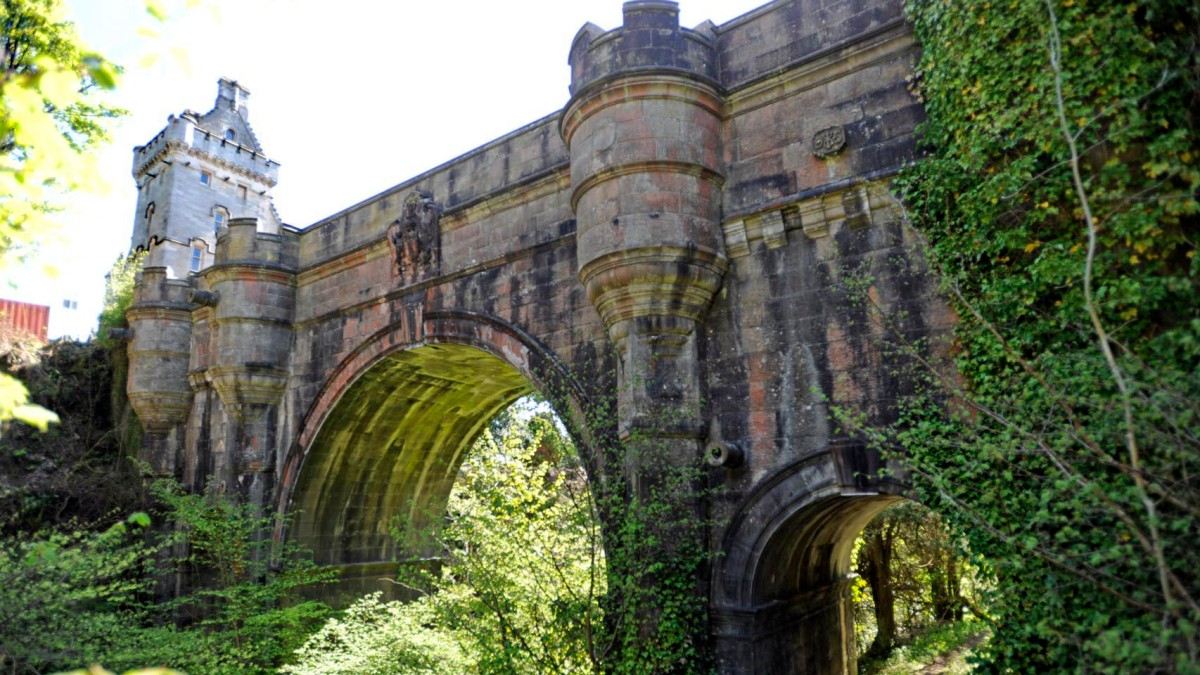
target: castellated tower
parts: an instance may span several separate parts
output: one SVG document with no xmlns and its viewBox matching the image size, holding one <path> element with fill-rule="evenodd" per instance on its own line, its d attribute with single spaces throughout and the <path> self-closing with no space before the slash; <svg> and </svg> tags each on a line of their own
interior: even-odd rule
<svg viewBox="0 0 1200 675">
<path fill-rule="evenodd" d="M 195 490 L 213 482 L 260 505 L 269 497 L 276 460 L 278 421 L 286 377 L 298 252 L 297 230 L 281 224 L 267 192 L 276 184 L 278 164 L 266 157 L 248 121 L 248 92 L 235 81 L 220 79 L 215 107 L 203 115 L 189 111 L 169 117 L 167 126 L 146 145 L 135 148 L 133 173 L 140 190 L 130 249 L 149 251 L 126 316 L 129 326 L 127 394 L 145 431 L 140 456 L 157 474 L 176 477 Z"/>
<path fill-rule="evenodd" d="M 279 164 L 266 157 L 248 121 L 249 92 L 235 81 L 222 78 L 218 84 L 218 96 L 212 109 L 202 115 L 190 110 L 168 117 L 167 126 L 145 145 L 134 148 L 133 174 L 139 190 L 131 243 L 132 250 L 149 249 L 148 267 L 165 267 L 170 278 L 183 278 L 212 264 L 219 232 L 233 218 L 257 218 L 263 231 L 277 235 L 281 226 L 268 193 L 277 181 Z"/>
</svg>

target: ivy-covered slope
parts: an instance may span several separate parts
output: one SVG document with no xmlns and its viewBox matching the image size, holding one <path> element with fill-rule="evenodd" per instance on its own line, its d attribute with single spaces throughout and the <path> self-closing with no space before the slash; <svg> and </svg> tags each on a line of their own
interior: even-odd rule
<svg viewBox="0 0 1200 675">
<path fill-rule="evenodd" d="M 993 669 L 1022 671 L 1196 672 L 1200 557 L 1195 516 L 1200 513 L 1200 305 L 1197 301 L 1200 161 L 1196 132 L 1200 6 L 1193 0 L 1013 0 L 1009 1 L 909 0 L 907 10 L 923 49 L 915 85 L 929 112 L 923 130 L 926 154 L 898 183 L 913 226 L 927 238 L 927 251 L 960 318 L 951 368 L 925 368 L 926 384 L 888 440 L 909 455 L 920 497 L 955 523 L 998 581 L 988 607 L 997 625 L 986 656 Z"/>
</svg>

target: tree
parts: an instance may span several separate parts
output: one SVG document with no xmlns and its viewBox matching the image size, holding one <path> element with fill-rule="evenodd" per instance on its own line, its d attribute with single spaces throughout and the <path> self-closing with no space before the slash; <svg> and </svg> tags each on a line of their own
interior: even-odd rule
<svg viewBox="0 0 1200 675">
<path fill-rule="evenodd" d="M 102 57 L 83 48 L 71 25 L 63 20 L 59 0 L 1 0 L 0 24 L 3 28 L 0 45 L 0 265 L 26 252 L 53 228 L 54 205 L 66 191 L 93 187 L 97 177 L 91 148 L 107 139 L 104 121 L 122 112 L 94 101 L 88 96 L 92 90 L 113 88 L 118 69 Z M 13 377 L 0 373 L 0 422 L 14 418 L 42 428 L 58 419 L 51 411 L 29 403 L 26 389 Z"/>
<path fill-rule="evenodd" d="M 906 5 L 923 50 L 913 89 L 924 99 L 929 120 L 921 127 L 927 155 L 897 181 L 905 206 L 959 319 L 949 366 L 917 345 L 904 345 L 924 386 L 906 401 L 899 425 L 875 433 L 875 441 L 907 455 L 918 495 L 965 535 L 984 570 L 996 579 L 986 608 L 997 624 L 984 657 L 997 670 L 1194 671 L 1199 660 L 1196 517 L 1200 512 L 1200 438 L 1195 433 L 1200 415 L 1200 261 L 1196 261 L 1200 146 L 1195 132 L 1200 100 L 1200 69 L 1196 51 L 1200 6 L 1187 0 L 964 3 L 911 0 Z"/>
</svg>

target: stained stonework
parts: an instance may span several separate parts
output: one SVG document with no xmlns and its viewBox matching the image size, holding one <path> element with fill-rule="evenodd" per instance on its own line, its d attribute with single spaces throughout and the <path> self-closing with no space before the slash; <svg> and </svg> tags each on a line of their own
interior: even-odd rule
<svg viewBox="0 0 1200 675">
<path fill-rule="evenodd" d="M 903 335 L 937 339 L 953 319 L 936 294 L 887 185 L 913 151 L 913 131 L 923 112 L 904 85 L 917 53 L 898 0 L 848 0 L 836 3 L 779 0 L 720 26 L 680 27 L 674 2 L 638 0 L 625 3 L 623 26 L 608 31 L 586 24 L 569 44 L 570 96 L 560 111 L 303 229 L 277 225 L 266 210 L 234 215 L 213 237 L 200 273 L 180 275 L 175 257 L 145 269 L 131 311 L 129 397 L 147 429 L 144 457 L 160 472 L 175 474 L 197 489 L 214 478 L 267 509 L 297 512 L 291 528 L 277 533 L 313 548 L 318 561 L 343 567 L 346 591 L 378 588 L 390 564 L 424 555 L 419 543 L 389 536 L 438 517 L 469 442 L 497 410 L 529 390 L 549 394 L 579 441 L 594 480 L 623 471 L 635 486 L 653 485 L 665 465 L 703 466 L 714 492 L 689 504 L 714 519 L 705 544 L 714 554 L 711 576 L 696 583 L 709 596 L 713 656 L 725 673 L 853 672 L 854 654 L 846 584 L 850 545 L 862 524 L 897 496 L 897 484 L 879 478 L 879 454 L 839 432 L 830 410 L 837 406 L 886 423 L 907 385 L 880 344 L 884 329 L 847 290 L 862 286 Z M 610 467 L 592 452 L 593 434 L 635 436 L 656 448 Z M 274 181 L 274 169 L 251 145 L 252 154 L 227 153 Z M 224 83 L 217 107 L 231 121 L 241 89 Z M 616 407 L 611 429 L 589 428 L 584 412 Z M 184 127 L 170 127 L 139 154 L 142 161 Z"/>
</svg>

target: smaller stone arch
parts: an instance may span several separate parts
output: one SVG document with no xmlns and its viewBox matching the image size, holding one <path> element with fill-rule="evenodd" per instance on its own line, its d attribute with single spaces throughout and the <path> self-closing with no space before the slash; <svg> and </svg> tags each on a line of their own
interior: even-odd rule
<svg viewBox="0 0 1200 675">
<path fill-rule="evenodd" d="M 887 472 L 878 454 L 856 441 L 842 440 L 777 472 L 751 492 L 726 529 L 713 570 L 712 589 L 713 630 L 722 673 L 800 673 L 855 672 L 853 617 L 848 594 L 848 574 L 851 551 L 858 534 L 876 514 L 902 498 L 904 483 L 897 478 L 898 466 Z"/>
</svg>

